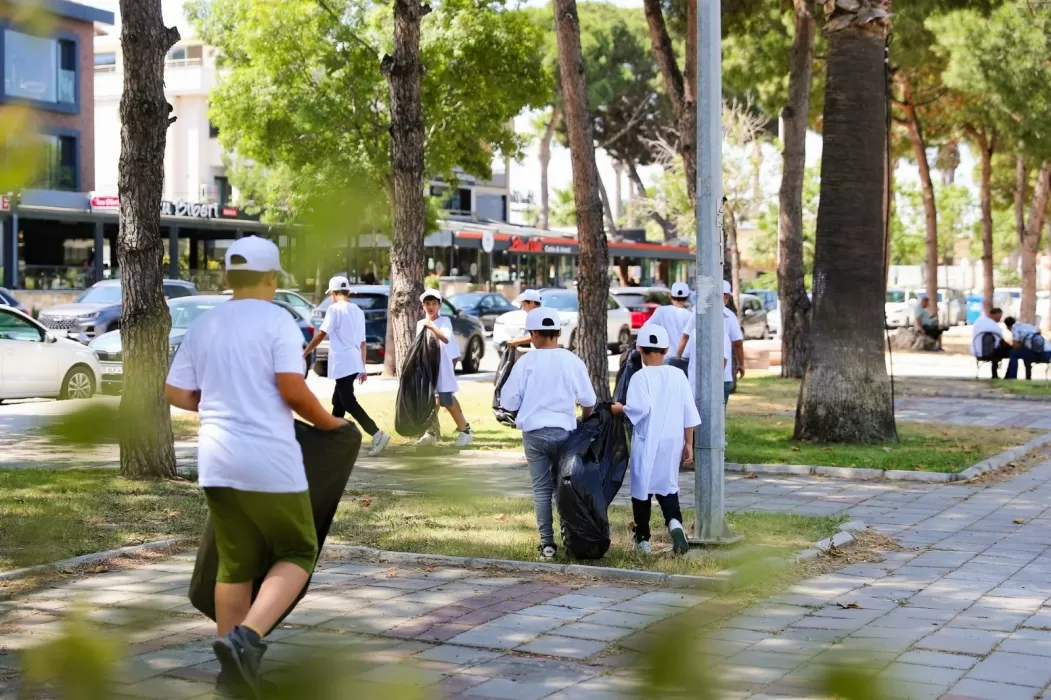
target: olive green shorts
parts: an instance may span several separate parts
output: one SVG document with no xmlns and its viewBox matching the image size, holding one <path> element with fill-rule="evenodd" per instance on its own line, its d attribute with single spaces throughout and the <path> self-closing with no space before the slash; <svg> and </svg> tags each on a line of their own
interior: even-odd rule
<svg viewBox="0 0 1051 700">
<path fill-rule="evenodd" d="M 230 488 L 206 487 L 204 491 L 215 534 L 219 560 L 217 583 L 243 583 L 262 578 L 275 563 L 286 562 L 302 567 L 308 574 L 312 572 L 318 555 L 317 539 L 310 500 L 308 492 L 290 493 L 275 493 L 242 491 Z"/>
</svg>

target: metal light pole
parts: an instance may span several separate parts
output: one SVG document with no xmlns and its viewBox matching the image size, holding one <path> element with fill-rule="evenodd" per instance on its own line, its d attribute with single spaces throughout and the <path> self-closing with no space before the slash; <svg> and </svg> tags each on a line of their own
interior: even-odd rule
<svg viewBox="0 0 1051 700">
<path fill-rule="evenodd" d="M 727 544 L 741 539 L 732 535 L 724 517 L 724 468 L 725 422 L 722 379 L 724 319 L 722 309 L 723 256 L 720 220 L 722 197 L 721 161 L 721 47 L 720 0 L 697 0 L 697 47 L 698 52 L 696 221 L 697 225 L 696 261 L 697 269 L 695 348 L 697 382 L 695 396 L 702 423 L 695 432 L 695 454 L 697 461 L 695 476 L 696 517 L 693 544 Z"/>
</svg>

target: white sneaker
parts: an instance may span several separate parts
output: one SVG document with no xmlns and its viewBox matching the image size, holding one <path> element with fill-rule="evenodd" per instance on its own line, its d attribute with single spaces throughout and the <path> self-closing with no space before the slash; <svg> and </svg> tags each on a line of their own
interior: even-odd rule
<svg viewBox="0 0 1051 700">
<path fill-rule="evenodd" d="M 368 456 L 373 457 L 379 455 L 387 446 L 391 438 L 391 436 L 382 431 L 378 431 L 372 438 L 372 447 L 368 452 Z"/>
<path fill-rule="evenodd" d="M 649 541 L 645 540 L 637 542 L 636 541 L 635 548 L 636 551 L 644 554 L 651 554 L 651 547 Z"/>
<path fill-rule="evenodd" d="M 555 558 L 557 554 L 557 548 L 553 545 L 540 545 L 538 548 L 539 558 L 543 560 L 550 560 Z"/>
<path fill-rule="evenodd" d="M 433 434 L 428 432 L 423 435 L 416 443 L 417 446 L 430 446 L 434 445 L 438 442 L 438 438 Z"/>
<path fill-rule="evenodd" d="M 455 444 L 456 448 L 464 448 L 470 445 L 473 440 L 473 435 L 469 432 L 463 432 L 458 435 Z"/>
</svg>

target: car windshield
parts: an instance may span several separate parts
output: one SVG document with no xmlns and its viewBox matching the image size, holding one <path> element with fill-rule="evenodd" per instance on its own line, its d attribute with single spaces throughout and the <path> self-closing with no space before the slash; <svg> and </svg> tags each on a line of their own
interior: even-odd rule
<svg viewBox="0 0 1051 700">
<path fill-rule="evenodd" d="M 380 294 L 351 294 L 348 300 L 363 310 L 382 310 L 387 308 L 389 296 Z"/>
<path fill-rule="evenodd" d="M 891 290 L 886 292 L 886 303 L 903 303 L 905 300 L 905 291 Z"/>
<path fill-rule="evenodd" d="M 451 296 L 447 299 L 455 308 L 468 308 L 473 307 L 478 304 L 487 293 L 465 293 Z"/>
<path fill-rule="evenodd" d="M 619 302 L 626 307 L 633 309 L 638 307 L 642 307 L 647 300 L 646 296 L 642 293 L 616 293 L 614 295 Z"/>
<path fill-rule="evenodd" d="M 78 303 L 121 303 L 121 287 L 117 285 L 106 285 L 104 286 L 94 286 L 85 291 L 77 300 Z"/>
<path fill-rule="evenodd" d="M 577 295 L 572 293 L 554 293 L 542 295 L 542 305 L 548 307 L 561 311 L 574 312 L 579 312 L 579 305 Z"/>
<path fill-rule="evenodd" d="M 173 303 L 169 304 L 172 321 L 172 328 L 185 329 L 189 327 L 192 322 L 205 312 L 215 307 L 219 302 L 215 300 L 201 301 L 198 300 Z"/>
</svg>

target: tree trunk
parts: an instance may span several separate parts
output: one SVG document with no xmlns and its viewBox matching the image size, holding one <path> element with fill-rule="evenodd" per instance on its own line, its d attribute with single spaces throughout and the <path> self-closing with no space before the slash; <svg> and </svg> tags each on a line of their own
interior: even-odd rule
<svg viewBox="0 0 1051 700">
<path fill-rule="evenodd" d="M 971 135 L 977 147 L 981 161 L 980 190 L 981 223 L 982 241 L 983 293 L 983 309 L 988 314 L 993 306 L 994 285 L 993 254 L 993 229 L 991 191 L 992 159 L 995 147 L 994 138 L 978 131 L 972 131 Z"/>
<path fill-rule="evenodd" d="M 897 442 L 891 389 L 884 358 L 883 190 L 885 181 L 887 130 L 887 101 L 884 65 L 885 39 L 877 20 L 861 27 L 849 26 L 829 32 L 820 197 L 814 270 L 814 297 L 811 357 L 801 387 L 795 429 L 796 439 L 864 444 Z"/>
<path fill-rule="evenodd" d="M 119 208 L 118 258 L 122 283 L 121 331 L 123 344 L 124 388 L 119 407 L 121 475 L 132 478 L 172 478 L 177 474 L 169 407 L 164 390 L 167 367 L 171 318 L 164 298 L 163 279 L 164 242 L 159 229 L 165 143 L 171 108 L 164 97 L 164 65 L 167 52 L 179 39 L 178 29 L 164 27 L 160 0 L 121 0 L 121 40 L 125 58 L 124 84 L 120 104 L 121 138 L 118 178 Z"/>
<path fill-rule="evenodd" d="M 913 101 L 911 85 L 903 74 L 899 79 L 903 92 L 903 101 L 902 108 L 905 115 L 906 127 L 919 173 L 925 218 L 926 238 L 926 292 L 930 303 L 929 310 L 936 323 L 938 318 L 937 301 L 939 253 L 936 203 L 930 167 L 926 151 L 926 146 L 918 114 Z"/>
<path fill-rule="evenodd" d="M 649 30 L 652 47 L 664 81 L 666 92 L 670 100 L 676 117 L 678 136 L 678 151 L 683 160 L 688 194 L 691 204 L 695 203 L 696 177 L 696 61 L 697 47 L 696 24 L 696 0 L 687 0 L 686 76 L 680 71 L 670 36 L 667 29 L 660 0 L 644 0 L 644 10 Z"/>
<path fill-rule="evenodd" d="M 736 217 L 732 208 L 724 204 L 724 225 L 726 232 L 726 243 L 730 257 L 730 280 L 732 288 L 732 296 L 739 320 L 743 317 L 741 302 L 741 282 L 740 275 L 741 257 L 737 238 Z"/>
<path fill-rule="evenodd" d="M 539 229 L 549 230 L 550 203 L 549 198 L 549 168 L 551 157 L 551 144 L 556 130 L 561 119 L 561 107 L 556 103 L 552 108 L 552 113 L 540 142 L 538 158 L 540 163 L 541 177 L 540 187 L 541 209 Z"/>
<path fill-rule="evenodd" d="M 784 133 L 783 171 L 779 194 L 779 243 L 780 255 L 777 272 L 781 311 L 781 377 L 803 378 L 810 351 L 810 301 L 806 294 L 803 243 L 803 222 L 802 203 L 805 163 L 805 142 L 810 100 L 815 23 L 809 0 L 794 0 L 795 30 L 790 65 L 788 101 L 781 113 Z"/>
<path fill-rule="evenodd" d="M 1037 277 L 1036 260 L 1039 252 L 1051 187 L 1051 164 L 1045 161 L 1038 173 L 1027 222 L 1023 231 L 1022 248 L 1022 289 L 1019 316 L 1019 320 L 1032 324 L 1036 324 L 1036 299 Z"/>
<path fill-rule="evenodd" d="M 607 303 L 609 291 L 608 264 L 608 248 L 602 222 L 603 212 L 590 117 L 587 102 L 587 89 L 581 50 L 579 19 L 575 0 L 554 0 L 555 23 L 566 124 L 571 155 L 579 247 L 579 264 L 577 282 L 579 301 L 579 323 L 576 340 L 576 351 L 585 362 L 595 391 L 600 401 L 609 400 L 610 394 L 607 336 Z"/>
<path fill-rule="evenodd" d="M 615 220 L 624 217 L 624 203 L 622 187 L 623 165 L 620 161 L 614 161 L 613 166 L 615 179 L 614 186 L 614 197 L 613 204 Z M 629 221 L 629 227 L 632 225 Z"/>
<path fill-rule="evenodd" d="M 395 0 L 393 56 L 385 55 L 381 62 L 381 69 L 389 84 L 391 127 L 393 235 L 390 250 L 391 272 L 391 288 L 388 325 L 393 325 L 392 338 L 395 357 L 385 361 L 385 369 L 400 371 L 414 337 L 416 324 L 422 314 L 419 297 L 422 293 L 425 270 L 425 250 L 426 204 L 424 192 L 424 125 L 421 96 L 420 30 L 422 18 L 432 9 L 418 0 Z"/>
</svg>

